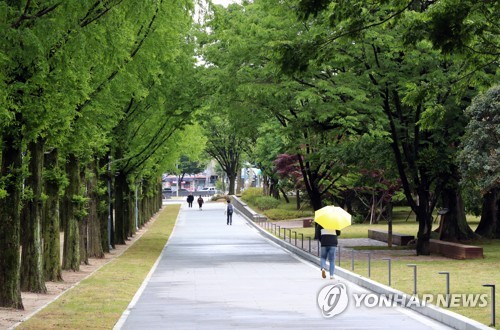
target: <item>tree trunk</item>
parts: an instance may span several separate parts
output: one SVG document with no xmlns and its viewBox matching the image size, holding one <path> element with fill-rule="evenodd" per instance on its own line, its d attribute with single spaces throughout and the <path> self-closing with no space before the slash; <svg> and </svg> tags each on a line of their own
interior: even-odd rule
<svg viewBox="0 0 500 330">
<path fill-rule="evenodd" d="M 389 249 L 390 248 L 392 248 L 393 234 L 393 228 L 392 219 L 389 219 L 388 222 L 388 241 L 387 241 Z"/>
<path fill-rule="evenodd" d="M 142 197 L 140 201 L 139 214 L 139 227 L 141 227 L 142 228 L 146 221 L 146 217 L 148 212 L 149 212 L 148 207 L 149 209 L 149 198 L 147 190 L 148 190 L 148 181 L 145 181 L 141 188 L 141 195 Z M 155 194 L 154 195 L 154 200 L 156 206 L 156 204 L 157 197 L 156 190 L 158 189 L 154 189 Z"/>
<path fill-rule="evenodd" d="M 318 182 L 317 181 L 319 177 L 315 171 L 310 167 L 309 163 L 303 161 L 302 156 L 298 154 L 297 157 L 304 182 L 310 201 L 310 203 L 314 211 L 319 210 L 322 206 L 321 192 L 318 186 Z"/>
<path fill-rule="evenodd" d="M 263 195 L 266 196 L 269 194 L 270 178 L 271 177 L 265 176 L 263 178 Z"/>
<path fill-rule="evenodd" d="M 115 194 L 114 198 L 115 214 L 115 244 L 125 244 L 126 236 L 126 225 L 128 218 L 128 212 L 126 212 L 128 205 L 125 196 L 128 196 L 128 186 L 127 182 L 126 177 L 121 171 L 115 178 Z"/>
<path fill-rule="evenodd" d="M 414 210 L 419 226 L 417 237 L 417 244 L 416 248 L 417 252 L 417 255 L 430 255 L 430 248 L 429 243 L 432 227 L 432 212 L 430 209 L 430 198 L 428 189 L 422 188 L 427 185 L 421 184 L 417 190 L 418 192 L 419 202 Z"/>
<path fill-rule="evenodd" d="M 98 214 L 99 197 L 97 192 L 98 186 L 98 173 L 96 164 L 97 160 L 90 163 L 88 170 L 87 180 L 86 178 L 87 188 L 88 206 L 86 219 L 87 225 L 87 256 L 90 258 L 100 258 L 104 257 L 104 254 L 101 243 L 101 227 L 100 218 Z"/>
<path fill-rule="evenodd" d="M 268 188 L 266 193 L 264 193 L 264 196 L 273 196 L 276 189 L 277 182 L 276 184 L 275 180 L 269 179 Z"/>
<path fill-rule="evenodd" d="M 300 194 L 300 190 L 298 189 L 296 189 L 296 209 L 299 210 L 300 210 L 301 206 Z"/>
<path fill-rule="evenodd" d="M 134 190 L 129 190 L 128 201 L 128 208 L 129 212 L 128 217 L 127 234 L 127 238 L 131 237 L 135 234 L 136 230 L 135 206 L 136 196 L 136 191 L 134 186 Z"/>
<path fill-rule="evenodd" d="M 441 239 L 451 241 L 455 241 L 466 240 L 474 238 L 474 234 L 466 220 L 465 208 L 459 189 L 449 188 L 442 191 L 442 206 L 450 211 L 443 216 L 443 221 L 441 224 L 442 228 L 440 228 L 441 235 Z"/>
<path fill-rule="evenodd" d="M 273 192 L 272 197 L 273 197 L 278 200 L 279 200 L 280 196 L 280 190 L 277 184 L 273 190 Z"/>
<path fill-rule="evenodd" d="M 3 187 L 6 194 L 0 197 L 0 307 L 23 309 L 20 287 L 20 217 L 22 170 L 22 153 L 15 135 L 19 130 L 15 127 L 11 127 L 4 135 L 1 147 L 1 157 L 0 176 L 3 181 Z"/>
<path fill-rule="evenodd" d="M 43 261 L 42 234 L 41 223 L 42 225 L 42 210 L 43 206 L 42 197 L 42 179 L 43 157 L 44 142 L 39 139 L 29 143 L 28 147 L 30 154 L 29 170 L 30 175 L 26 182 L 26 188 L 31 189 L 32 195 L 26 205 L 26 209 L 24 213 L 25 217 L 22 222 L 23 227 L 21 264 L 21 272 L 20 283 L 21 291 L 27 291 L 37 293 L 46 293 L 47 291 L 45 284 Z"/>
<path fill-rule="evenodd" d="M 156 198 L 156 206 L 154 212 L 151 213 L 151 216 L 161 209 L 163 205 L 162 192 L 162 185 L 161 181 L 157 183 L 156 182 L 156 187 L 155 192 L 157 197 Z M 144 219 L 144 223 L 148 221 L 149 219 L 149 217 Z"/>
<path fill-rule="evenodd" d="M 281 193 L 282 193 L 283 197 L 284 198 L 286 203 L 289 204 L 290 202 L 290 201 L 286 193 L 283 189 L 280 189 Z"/>
<path fill-rule="evenodd" d="M 375 192 L 372 192 L 371 200 L 370 213 L 370 224 L 379 223 L 375 220 L 376 218 L 376 207 Z"/>
<path fill-rule="evenodd" d="M 58 151 L 55 149 L 45 155 L 44 163 L 45 169 L 45 191 L 47 195 L 47 199 L 45 205 L 43 229 L 44 255 L 43 257 L 44 261 L 45 279 L 48 281 L 62 281 L 60 247 L 60 213 L 59 206 L 60 200 L 59 196 L 61 177 L 62 173 L 59 172 L 58 155 Z"/>
<path fill-rule="evenodd" d="M 78 222 L 79 224 L 79 243 L 80 259 L 80 263 L 87 265 L 89 264 L 88 257 L 89 259 L 88 252 L 88 218 L 89 217 L 85 216 Z"/>
<path fill-rule="evenodd" d="M 78 207 L 80 206 L 77 198 L 81 198 L 80 193 L 80 179 L 79 162 L 74 154 L 70 154 L 67 160 L 66 169 L 69 181 L 68 185 L 66 189 L 63 201 L 64 227 L 64 235 L 63 256 L 62 269 L 69 270 L 78 271 L 80 266 L 80 245 L 79 224 L 77 218 Z"/>
<path fill-rule="evenodd" d="M 79 231 L 79 240 L 80 248 L 79 246 L 80 256 L 80 263 L 87 265 L 89 264 L 88 258 L 88 214 L 82 215 L 78 217 Z M 87 185 L 86 173 L 84 168 L 80 173 L 80 181 Z M 87 189 L 85 189 L 84 195 L 87 199 L 89 198 Z M 83 212 L 85 205 L 80 205 L 81 206 L 77 209 Z M 82 203 L 83 204 L 83 200 Z"/>
<path fill-rule="evenodd" d="M 97 195 L 98 201 L 97 200 L 98 211 L 98 215 L 101 228 L 101 248 L 103 252 L 110 252 L 111 241 L 110 240 L 112 227 L 111 214 L 112 212 L 110 208 L 111 206 L 110 190 L 112 185 L 111 184 L 111 178 L 110 174 L 108 170 L 108 161 L 109 157 L 104 157 L 99 160 L 99 181 L 102 186 L 106 187 L 106 191 L 99 195 Z"/>
<path fill-rule="evenodd" d="M 237 173 L 233 172 L 234 173 L 227 173 L 229 181 L 229 190 L 228 194 L 230 195 L 234 195 L 235 193 L 235 188 Z"/>
<path fill-rule="evenodd" d="M 475 232 L 480 235 L 486 238 L 492 238 L 496 239 L 500 238 L 500 227 L 499 223 L 500 215 L 500 194 L 498 193 L 498 189 L 493 189 L 485 194 L 484 193 L 483 199 L 482 212 L 480 221 L 478 226 Z"/>
</svg>

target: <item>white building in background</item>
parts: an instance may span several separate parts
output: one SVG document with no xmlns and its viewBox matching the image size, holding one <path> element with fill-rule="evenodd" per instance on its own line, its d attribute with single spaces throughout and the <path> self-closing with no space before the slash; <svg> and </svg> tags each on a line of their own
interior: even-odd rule
<svg viewBox="0 0 500 330">
<path fill-rule="evenodd" d="M 175 175 L 163 174 L 162 177 L 162 188 L 169 188 L 173 191 L 177 191 L 179 189 L 185 189 L 191 192 L 195 192 L 202 189 L 204 187 L 215 187 L 216 183 L 218 179 L 218 175 L 215 170 L 216 161 L 212 160 L 207 166 L 207 167 L 202 173 L 194 174 L 186 174 L 181 182 L 177 182 L 179 176 Z"/>
<path fill-rule="evenodd" d="M 226 175 L 224 173 L 221 179 L 216 171 L 217 162 L 213 159 L 207 166 L 205 170 L 201 173 L 195 174 L 186 174 L 181 182 L 177 182 L 178 178 L 176 175 L 163 174 L 162 179 L 162 188 L 169 188 L 173 191 L 177 191 L 179 189 L 185 189 L 191 192 L 196 192 L 205 187 L 215 187 L 218 180 L 222 180 L 222 192 L 226 191 L 229 183 Z M 241 169 L 240 176 L 236 181 L 237 189 L 238 191 L 246 189 L 250 187 L 262 187 L 262 173 L 260 169 L 253 167 L 249 164 L 245 164 L 247 165 Z"/>
</svg>

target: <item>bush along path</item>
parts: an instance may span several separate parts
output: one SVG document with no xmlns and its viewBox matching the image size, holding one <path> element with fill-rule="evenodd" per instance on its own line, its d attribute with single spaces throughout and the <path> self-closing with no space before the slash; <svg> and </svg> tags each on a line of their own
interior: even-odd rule
<svg viewBox="0 0 500 330">
<path fill-rule="evenodd" d="M 81 328 L 104 329 L 111 329 L 119 319 L 159 256 L 173 229 L 181 205 L 170 205 L 163 208 L 145 233 L 121 255 L 110 262 L 61 296 L 56 300 L 26 321 L 20 324 L 16 329 L 46 329 L 67 328 L 77 329 Z"/>
</svg>

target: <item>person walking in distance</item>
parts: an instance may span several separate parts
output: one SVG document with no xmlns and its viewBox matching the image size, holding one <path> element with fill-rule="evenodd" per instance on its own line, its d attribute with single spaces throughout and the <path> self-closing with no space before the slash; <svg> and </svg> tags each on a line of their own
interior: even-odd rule
<svg viewBox="0 0 500 330">
<path fill-rule="evenodd" d="M 226 208 L 225 213 L 227 216 L 227 225 L 232 225 L 232 216 L 234 208 L 232 204 L 230 199 L 228 199 Z"/>
<path fill-rule="evenodd" d="M 317 230 L 319 230 L 319 237 L 321 245 L 320 260 L 320 266 L 323 279 L 326 278 L 326 261 L 328 258 L 329 264 L 329 269 L 330 279 L 334 279 L 335 261 L 336 253 L 338 242 L 337 237 L 342 233 L 338 230 L 328 230 L 317 224 Z"/>
<path fill-rule="evenodd" d="M 190 208 L 192 208 L 194 199 L 194 196 L 191 194 L 189 194 L 187 198 L 188 206 Z"/>
<path fill-rule="evenodd" d="M 202 208 L 204 201 L 201 195 L 200 195 L 198 199 L 197 200 L 199 206 L 199 210 L 202 211 Z"/>
</svg>

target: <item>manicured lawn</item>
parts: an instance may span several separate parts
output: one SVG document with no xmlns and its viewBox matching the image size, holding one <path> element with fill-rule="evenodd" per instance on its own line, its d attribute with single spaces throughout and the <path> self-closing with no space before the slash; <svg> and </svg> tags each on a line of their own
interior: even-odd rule
<svg viewBox="0 0 500 330">
<path fill-rule="evenodd" d="M 415 215 L 411 212 L 408 207 L 395 207 L 393 215 L 393 232 L 416 236 L 418 231 L 418 224 L 415 219 Z M 360 224 L 354 224 L 342 230 L 341 238 L 367 238 L 368 229 L 387 230 L 388 226 L 386 220 L 378 224 L 370 224 L 366 223 Z M 473 231 L 477 226 L 480 218 L 470 215 L 466 218 Z M 314 232 L 313 228 L 306 228 L 302 229 L 298 229 L 297 232 L 303 233 L 305 238 L 314 236 Z M 439 227 L 439 220 L 435 220 L 433 223 L 433 230 Z"/>
<path fill-rule="evenodd" d="M 423 294 L 446 294 L 446 277 L 438 272 L 450 272 L 450 293 L 455 294 L 486 294 L 490 303 L 490 289 L 482 286 L 484 284 L 500 284 L 500 274 L 498 268 L 500 257 L 500 242 L 491 240 L 482 242 L 485 258 L 470 260 L 436 259 L 431 256 L 413 257 L 409 259 L 396 257 L 392 259 L 392 287 L 409 294 L 413 294 L 413 268 L 406 266 L 410 264 L 417 264 L 417 293 L 420 297 Z M 455 307 L 450 310 L 478 321 L 489 326 L 491 317 L 491 305 L 484 307 Z M 371 264 L 371 279 L 375 280 L 386 285 L 388 284 L 388 261 L 372 257 Z M 355 264 L 355 272 L 366 277 L 368 276 L 368 261 L 357 260 Z M 351 260 L 346 257 L 340 265 L 351 271 Z M 497 316 L 500 310 L 497 305 Z"/>
</svg>

